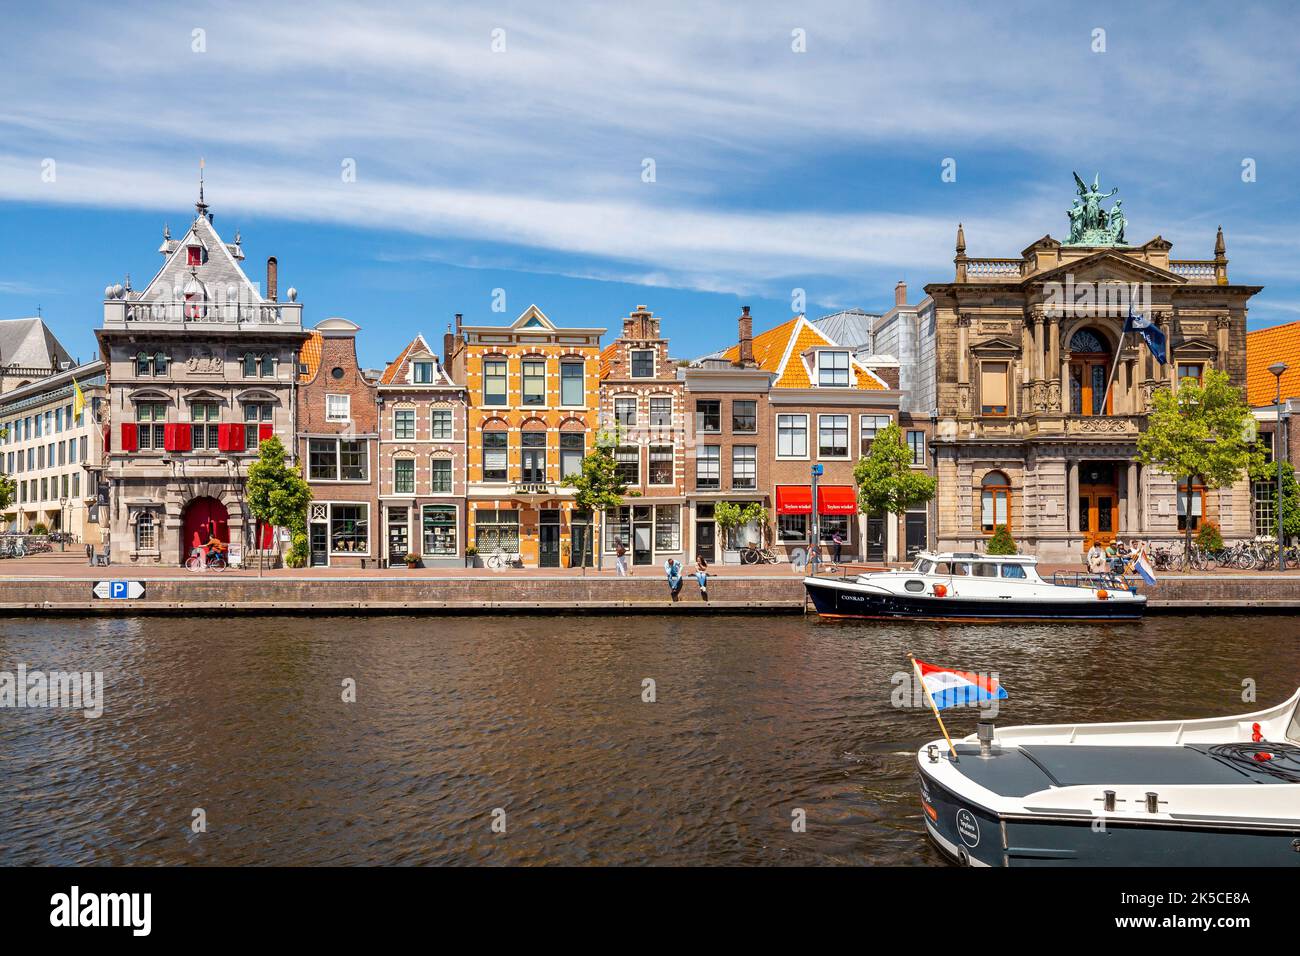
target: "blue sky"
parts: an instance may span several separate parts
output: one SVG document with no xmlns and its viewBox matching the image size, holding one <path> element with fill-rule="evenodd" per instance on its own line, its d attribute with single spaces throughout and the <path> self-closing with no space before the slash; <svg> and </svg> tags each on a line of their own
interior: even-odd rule
<svg viewBox="0 0 1300 956">
<path fill-rule="evenodd" d="M 732 342 L 740 305 L 751 304 L 761 330 L 790 317 L 792 289 L 804 289 L 811 316 L 844 307 L 887 308 L 900 277 L 913 289 L 951 277 L 955 223 L 964 222 L 970 256 L 1012 256 L 1045 233 L 1064 239 L 1074 171 L 1119 189 L 1135 243 L 1163 234 L 1177 258 L 1211 258 L 1216 225 L 1224 225 L 1232 280 L 1266 286 L 1252 306 L 1251 328 L 1300 319 L 1296 171 L 1300 164 L 1300 33 L 1286 4 L 1028 4 L 710 3 L 437 5 L 421 11 L 326 0 L 310 4 L 67 4 L 6 19 L 0 62 L 0 318 L 43 313 L 73 355 L 91 356 L 104 288 L 129 274 L 139 289 L 157 267 L 163 222 L 178 235 L 193 214 L 199 156 L 206 158 L 207 198 L 225 239 L 241 230 L 250 278 L 260 282 L 267 255 L 279 257 L 281 289 L 296 286 L 309 324 L 340 314 L 362 325 L 361 359 L 372 366 L 392 358 L 417 330 L 438 338 L 455 311 L 473 323 L 508 322 L 534 302 L 559 323 L 613 328 L 638 303 L 663 316 L 674 354 L 688 358 Z M 506 313 L 491 311 L 495 288 L 505 289 Z M 956 182 L 940 178 L 947 158 L 956 160 Z M 1245 159 L 1254 160 L 1256 181 L 1242 182 Z M 644 160 L 654 160 L 655 182 L 643 182 Z M 806 52 L 793 51 L 794 30 L 806 36 Z"/>
</svg>

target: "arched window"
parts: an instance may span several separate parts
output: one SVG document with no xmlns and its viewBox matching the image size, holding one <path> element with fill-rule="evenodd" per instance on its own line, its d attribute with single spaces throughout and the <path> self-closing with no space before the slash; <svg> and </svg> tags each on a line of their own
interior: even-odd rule
<svg viewBox="0 0 1300 956">
<path fill-rule="evenodd" d="M 154 374 L 157 376 L 164 376 L 167 374 L 168 360 L 164 352 L 159 351 L 154 354 Z"/>
<path fill-rule="evenodd" d="M 243 357 L 243 373 L 244 377 L 256 377 L 258 372 L 257 361 L 257 357 L 250 353 L 246 353 Z"/>
<path fill-rule="evenodd" d="M 1104 336 L 1095 329 L 1085 328 L 1075 332 L 1069 341 L 1070 365 L 1069 397 L 1071 413 L 1078 415 L 1107 415 L 1113 412 L 1113 397 L 1108 395 L 1108 385 L 1111 361 L 1111 350 Z"/>
<path fill-rule="evenodd" d="M 142 377 L 153 376 L 153 371 L 152 358 L 148 353 L 140 352 L 136 357 L 136 375 Z"/>
<path fill-rule="evenodd" d="M 136 522 L 136 551 L 151 551 L 157 548 L 154 517 L 151 511 L 141 511 L 138 516 Z"/>
<path fill-rule="evenodd" d="M 1004 472 L 992 471 L 985 475 L 981 482 L 981 508 L 980 527 L 985 534 L 992 534 L 998 526 L 1005 525 L 1010 528 L 1011 524 L 1010 501 L 1011 490 L 1010 481 Z"/>
<path fill-rule="evenodd" d="M 260 362 L 259 375 L 262 377 L 274 377 L 274 360 L 273 355 L 265 354 L 260 357 Z"/>
</svg>

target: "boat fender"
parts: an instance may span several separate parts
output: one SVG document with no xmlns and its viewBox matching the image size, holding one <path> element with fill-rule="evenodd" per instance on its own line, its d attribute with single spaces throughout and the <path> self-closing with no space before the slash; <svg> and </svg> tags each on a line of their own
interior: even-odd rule
<svg viewBox="0 0 1300 956">
<path fill-rule="evenodd" d="M 935 584 L 933 588 L 933 593 L 935 597 L 942 598 L 947 595 L 947 587 L 942 584 Z"/>
<path fill-rule="evenodd" d="M 1261 742 L 1263 738 L 1260 724 L 1256 722 L 1252 724 L 1252 742 Z"/>
<path fill-rule="evenodd" d="M 1096 597 L 1100 600 L 1106 600 L 1110 597 L 1107 591 L 1103 589 L 1099 589 L 1096 593 Z"/>
</svg>

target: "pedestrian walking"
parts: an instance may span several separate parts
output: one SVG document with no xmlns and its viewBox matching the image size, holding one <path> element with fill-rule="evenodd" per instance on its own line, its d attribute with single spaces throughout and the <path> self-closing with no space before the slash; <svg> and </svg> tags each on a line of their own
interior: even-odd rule
<svg viewBox="0 0 1300 956">
<path fill-rule="evenodd" d="M 683 582 L 682 575 L 682 567 L 680 563 L 670 558 L 665 560 L 665 568 L 667 580 L 670 590 L 670 599 L 674 602 L 678 601 L 680 591 Z"/>
<path fill-rule="evenodd" d="M 619 576 L 627 576 L 628 573 L 626 556 L 627 552 L 626 546 L 621 538 L 617 538 L 615 543 L 616 565 L 616 569 Z"/>
<path fill-rule="evenodd" d="M 708 580 L 707 563 L 701 556 L 697 560 L 695 570 L 695 577 L 699 586 L 701 597 L 704 602 L 708 603 Z"/>
<path fill-rule="evenodd" d="M 833 534 L 832 538 L 833 558 L 833 563 L 838 566 L 841 562 L 842 548 L 844 541 L 842 534 L 837 529 Z"/>
</svg>

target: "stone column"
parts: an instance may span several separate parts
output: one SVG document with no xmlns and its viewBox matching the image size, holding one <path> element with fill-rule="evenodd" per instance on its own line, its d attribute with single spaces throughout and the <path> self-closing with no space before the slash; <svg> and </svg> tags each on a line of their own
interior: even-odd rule
<svg viewBox="0 0 1300 956">
<path fill-rule="evenodd" d="M 1079 469 L 1078 462 L 1074 460 L 1068 460 L 1066 464 L 1067 472 L 1067 493 L 1065 505 L 1067 516 L 1067 529 L 1072 533 L 1079 533 L 1078 510 L 1079 482 Z"/>
<path fill-rule="evenodd" d="M 1140 529 L 1140 511 L 1137 500 L 1138 494 L 1138 470 L 1139 466 L 1137 462 L 1129 462 L 1126 468 L 1126 497 L 1125 520 L 1125 532 L 1131 535 L 1137 533 Z"/>
<path fill-rule="evenodd" d="M 1059 315 L 1052 315 L 1050 321 L 1048 349 L 1048 366 L 1053 377 L 1059 376 L 1059 397 L 1055 410 L 1062 410 L 1068 407 L 1067 372 L 1062 370 L 1061 362 L 1060 335 L 1060 319 Z M 1044 378 L 1048 377 L 1045 373 Z"/>
</svg>

